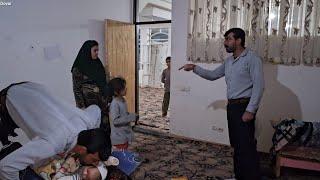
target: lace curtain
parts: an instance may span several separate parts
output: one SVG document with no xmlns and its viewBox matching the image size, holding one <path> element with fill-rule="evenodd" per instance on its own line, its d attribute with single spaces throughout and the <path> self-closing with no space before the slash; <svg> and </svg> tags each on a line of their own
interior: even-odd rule
<svg viewBox="0 0 320 180">
<path fill-rule="evenodd" d="M 288 65 L 297 65 L 302 64 L 312 66 L 320 66 L 320 0 L 190 0 L 188 39 L 188 61 L 208 63 L 221 62 L 227 56 L 223 43 L 224 39 L 223 35 L 229 29 L 233 27 L 239 27 L 245 30 L 246 34 L 246 46 L 258 53 L 264 62 Z"/>
</svg>

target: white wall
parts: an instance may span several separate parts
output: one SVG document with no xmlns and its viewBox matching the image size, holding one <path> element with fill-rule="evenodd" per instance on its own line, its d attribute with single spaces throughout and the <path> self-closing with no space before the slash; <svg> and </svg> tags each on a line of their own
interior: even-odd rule
<svg viewBox="0 0 320 180">
<path fill-rule="evenodd" d="M 100 45 L 100 58 L 103 62 L 105 57 L 104 42 L 104 19 L 110 19 L 127 22 L 131 22 L 132 18 L 132 0 L 97 0 L 93 1 L 85 0 L 27 0 L 11 0 L 12 6 L 0 6 L 0 24 L 1 28 L 0 39 L 0 89 L 14 82 L 28 80 L 42 83 L 46 85 L 59 96 L 63 97 L 68 101 L 74 103 L 74 98 L 72 90 L 72 79 L 70 69 L 79 50 L 84 41 L 90 39 L 94 39 L 98 41 Z M 48 59 L 44 53 L 44 49 L 53 49 L 53 57 Z"/>
<path fill-rule="evenodd" d="M 226 86 L 223 78 L 213 82 L 202 79 L 191 72 L 179 71 L 177 69 L 187 62 L 187 47 L 188 1 L 173 1 L 172 28 L 172 63 L 171 108 L 170 129 L 173 134 L 224 144 L 229 144 L 225 105 L 226 103 Z M 257 117 L 256 130 L 256 134 L 258 138 L 258 150 L 268 152 L 271 145 L 271 139 L 273 132 L 269 120 L 284 117 L 291 117 L 308 121 L 320 121 L 319 105 L 320 99 L 320 68 L 301 66 L 280 66 L 265 64 L 264 69 L 266 87 L 259 111 Z M 213 69 L 219 65 L 216 64 L 196 64 L 209 69 Z"/>
</svg>

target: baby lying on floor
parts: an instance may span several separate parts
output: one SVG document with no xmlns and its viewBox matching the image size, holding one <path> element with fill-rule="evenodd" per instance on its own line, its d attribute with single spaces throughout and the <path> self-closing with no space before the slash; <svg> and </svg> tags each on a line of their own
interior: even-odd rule
<svg viewBox="0 0 320 180">
<path fill-rule="evenodd" d="M 97 167 L 93 166 L 81 166 L 79 158 L 76 154 L 71 154 L 64 158 L 58 158 L 51 161 L 45 165 L 42 166 L 34 169 L 37 174 L 46 180 L 101 180 L 105 179 L 107 175 L 107 170 L 106 165 L 118 165 L 119 161 L 115 158 L 111 156 L 109 157 L 108 161 L 104 162 L 103 164 L 101 161 Z"/>
<path fill-rule="evenodd" d="M 82 166 L 84 167 L 79 168 L 79 170 L 72 174 L 64 175 L 63 175 L 59 177 L 54 176 L 52 179 L 53 180 L 102 180 L 106 178 L 107 174 L 107 171 L 103 166 L 101 170 L 100 168 L 102 167 L 86 166 Z M 104 174 L 106 175 L 101 175 Z"/>
</svg>

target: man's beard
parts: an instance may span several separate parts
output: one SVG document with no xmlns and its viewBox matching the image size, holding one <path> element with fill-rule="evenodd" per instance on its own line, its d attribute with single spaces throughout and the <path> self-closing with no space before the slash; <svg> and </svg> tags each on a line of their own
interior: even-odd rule
<svg viewBox="0 0 320 180">
<path fill-rule="evenodd" d="M 226 52 L 229 53 L 233 53 L 235 48 L 233 47 L 227 46 L 225 45 Z"/>
</svg>

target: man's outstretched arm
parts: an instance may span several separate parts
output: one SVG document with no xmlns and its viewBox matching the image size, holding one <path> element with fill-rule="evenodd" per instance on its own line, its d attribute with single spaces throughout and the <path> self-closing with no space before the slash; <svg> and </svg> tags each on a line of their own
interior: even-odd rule
<svg viewBox="0 0 320 180">
<path fill-rule="evenodd" d="M 220 66 L 213 70 L 208 70 L 200 67 L 193 64 L 186 64 L 183 66 L 179 68 L 179 70 L 184 69 L 186 71 L 191 71 L 191 70 L 196 74 L 205 79 L 210 80 L 212 81 L 220 78 L 224 76 L 225 74 L 225 65 L 224 63 L 220 65 Z"/>
</svg>

